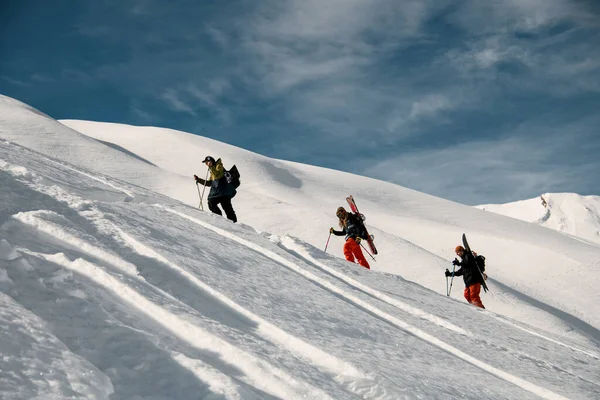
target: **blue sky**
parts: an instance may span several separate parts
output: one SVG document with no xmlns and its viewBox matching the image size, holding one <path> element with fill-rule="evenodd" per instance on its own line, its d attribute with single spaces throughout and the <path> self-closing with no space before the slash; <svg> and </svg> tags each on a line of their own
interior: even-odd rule
<svg viewBox="0 0 600 400">
<path fill-rule="evenodd" d="M 71 118 L 168 127 L 207 136 L 273 157 L 338 169 L 391 181 L 414 189 L 467 204 L 498 203 L 533 197 L 545 192 L 573 192 L 600 195 L 600 3 L 596 1 L 538 0 L 248 0 L 212 1 L 108 0 L 88 1 L 4 0 L 0 6 L 0 93 L 19 99 L 58 119 Z"/>
</svg>

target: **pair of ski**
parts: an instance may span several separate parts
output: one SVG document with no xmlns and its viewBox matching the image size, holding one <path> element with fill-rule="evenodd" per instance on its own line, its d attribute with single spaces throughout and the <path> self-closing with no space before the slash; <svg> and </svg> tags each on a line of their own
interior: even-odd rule
<svg viewBox="0 0 600 400">
<path fill-rule="evenodd" d="M 378 254 L 377 249 L 374 244 L 374 236 L 370 235 L 364 224 L 365 219 L 366 219 L 364 215 L 360 213 L 352 195 L 351 195 L 346 198 L 346 200 L 352 212 L 362 223 L 366 233 L 367 238 L 365 239 L 367 242 L 372 254 L 374 255 Z"/>
<path fill-rule="evenodd" d="M 466 252 L 472 257 L 473 261 L 474 262 L 481 277 L 482 286 L 485 293 L 489 290 L 485 282 L 485 278 L 483 273 L 479 267 L 479 266 L 475 260 L 475 256 L 472 251 L 470 247 L 465 234 L 463 233 L 462 237 L 463 247 L 464 247 Z M 452 285 L 452 283 L 450 283 L 450 290 L 447 289 L 447 295 L 449 296 Z M 452 275 L 452 280 L 454 277 L 454 275 Z"/>
</svg>

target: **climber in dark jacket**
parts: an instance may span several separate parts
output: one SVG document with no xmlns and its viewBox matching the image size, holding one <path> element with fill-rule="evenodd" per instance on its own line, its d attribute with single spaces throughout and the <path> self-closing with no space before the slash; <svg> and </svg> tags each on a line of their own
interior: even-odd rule
<svg viewBox="0 0 600 400">
<path fill-rule="evenodd" d="M 207 156 L 203 161 L 207 166 L 210 172 L 210 180 L 205 180 L 194 175 L 196 182 L 205 186 L 210 186 L 210 191 L 208 197 L 208 207 L 214 214 L 223 215 L 218 205 L 220 204 L 228 219 L 234 222 L 237 222 L 237 217 L 230 200 L 237 194 L 236 190 L 227 180 L 224 174 L 225 170 L 221 159 L 215 160 L 212 156 Z"/>
<path fill-rule="evenodd" d="M 339 207 L 336 211 L 336 215 L 339 220 L 339 224 L 343 231 L 338 231 L 331 227 L 329 232 L 337 236 L 341 236 L 346 235 L 345 238 L 346 241 L 343 247 L 343 251 L 346 259 L 351 262 L 357 261 L 359 265 L 360 265 L 370 270 L 370 266 L 364 256 L 360 247 L 361 236 L 360 232 L 362 224 L 355 215 L 347 212 L 343 207 Z"/>
<path fill-rule="evenodd" d="M 464 295 L 465 298 L 469 303 L 481 308 L 485 308 L 480 298 L 481 286 L 487 276 L 479 268 L 473 256 L 468 252 L 466 252 L 463 246 L 457 246 L 455 249 L 456 254 L 461 257 L 461 261 L 455 258 L 453 265 L 461 267 L 454 272 L 454 276 L 462 276 L 465 284 Z M 446 276 L 450 276 L 453 274 L 450 271 L 446 270 Z"/>
</svg>

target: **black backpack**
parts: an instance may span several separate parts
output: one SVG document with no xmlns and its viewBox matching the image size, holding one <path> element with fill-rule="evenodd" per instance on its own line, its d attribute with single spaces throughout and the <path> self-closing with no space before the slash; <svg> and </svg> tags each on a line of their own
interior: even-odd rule
<svg viewBox="0 0 600 400">
<path fill-rule="evenodd" d="M 367 231 L 363 221 L 363 218 L 361 214 L 354 213 L 350 215 L 352 215 L 355 217 L 356 223 L 357 228 L 359 232 L 359 237 L 364 240 L 367 240 L 369 237 L 367 233 Z"/>
<path fill-rule="evenodd" d="M 235 165 L 233 165 L 230 170 L 224 172 L 224 175 L 228 183 L 232 185 L 233 187 L 237 189 L 240 185 L 241 184 L 239 171 Z"/>
<path fill-rule="evenodd" d="M 481 272 L 484 272 L 485 270 L 485 256 L 481 255 L 477 255 L 475 258 L 475 261 Z"/>
</svg>

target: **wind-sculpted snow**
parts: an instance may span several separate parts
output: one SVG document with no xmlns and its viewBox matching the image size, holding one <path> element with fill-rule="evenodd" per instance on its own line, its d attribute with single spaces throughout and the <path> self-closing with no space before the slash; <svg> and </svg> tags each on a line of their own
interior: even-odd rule
<svg viewBox="0 0 600 400">
<path fill-rule="evenodd" d="M 233 203 L 240 220 L 259 230 L 280 236 L 290 235 L 319 248 L 324 247 L 329 227 L 336 224 L 335 208 L 345 205 L 345 196 L 353 194 L 366 217 L 370 233 L 374 234 L 380 252 L 376 262 L 371 263 L 374 270 L 396 274 L 440 293 L 445 293 L 444 269 L 452 267 L 450 260 L 455 257 L 453 251 L 463 233 L 467 233 L 475 250 L 487 257 L 490 292 L 482 297 L 485 306 L 505 315 L 556 333 L 599 344 L 600 314 L 593 311 L 600 300 L 600 293 L 596 290 L 600 273 L 595 266 L 600 258 L 600 247 L 538 226 L 426 195 L 389 183 L 332 170 L 272 159 L 203 137 L 166 129 L 79 121 L 63 121 L 66 125 L 96 139 L 122 147 L 157 166 L 156 170 L 149 171 L 147 163 L 131 159 L 123 160 L 124 180 L 151 189 L 194 206 L 198 205 L 198 194 L 191 178 L 192 174 L 202 175 L 206 169 L 199 161 L 207 154 L 223 158 L 226 167 L 236 164 L 242 175 L 242 185 Z M 343 258 L 340 238 L 332 238 L 327 252 Z M 89 164 L 78 164 L 113 176 L 114 165 L 104 168 L 99 164 Z M 458 278 L 450 297 L 462 299 L 462 282 Z M 150 183 L 145 174 L 153 174 Z"/>
<path fill-rule="evenodd" d="M 469 306 L 391 274 L 369 271 L 331 256 L 298 239 L 257 232 L 245 224 L 237 224 L 128 183 L 52 159 L 17 145 L 0 143 L 0 279 L 0 353 L 0 397 L 8 399 L 38 398 L 269 399 L 342 399 L 483 398 L 530 399 L 594 398 L 600 392 L 598 350 L 571 338 L 558 336 Z"/>
<path fill-rule="evenodd" d="M 108 378 L 84 358 L 74 354 L 58 339 L 50 331 L 44 321 L 5 294 L 0 292 L 0 347 L 2 355 L 0 359 L 0 398 L 6 399 L 61 398 L 85 398 L 108 399 L 113 390 L 112 386 Z"/>
<path fill-rule="evenodd" d="M 546 193 L 537 198 L 504 204 L 490 204 L 477 206 L 478 208 L 536 224 L 581 238 L 586 241 L 600 245 L 600 196 L 583 196 L 573 193 Z"/>
<path fill-rule="evenodd" d="M 193 173 L 203 176 L 207 168 L 199 162 L 207 154 L 222 158 L 227 168 L 236 163 L 242 175 L 242 185 L 233 203 L 241 222 L 261 231 L 284 237 L 290 235 L 319 248 L 323 248 L 329 227 L 337 223 L 334 212 L 348 194 L 353 194 L 367 218 L 370 232 L 375 235 L 380 254 L 372 264 L 373 270 L 396 274 L 440 293 L 446 293 L 444 273 L 454 255 L 453 251 L 463 232 L 467 233 L 475 250 L 487 257 L 490 292 L 482 297 L 488 309 L 554 333 L 595 344 L 599 343 L 600 315 L 594 310 L 600 301 L 598 264 L 600 248 L 585 241 L 540 227 L 426 195 L 389 183 L 337 171 L 268 158 L 215 140 L 168 129 L 82 121 L 66 121 L 62 124 L 13 99 L 0 96 L 0 138 L 48 156 L 44 161 L 72 167 L 74 173 L 98 182 L 102 189 L 86 185 L 85 199 L 109 202 L 150 202 L 159 193 L 193 206 L 198 206 L 198 192 L 192 180 Z M 332 237 L 328 252 L 343 259 L 341 239 Z M 461 282 L 457 279 L 450 297 L 463 301 Z M 163 206 L 172 200 L 162 199 Z"/>
</svg>

